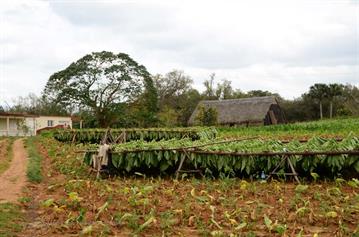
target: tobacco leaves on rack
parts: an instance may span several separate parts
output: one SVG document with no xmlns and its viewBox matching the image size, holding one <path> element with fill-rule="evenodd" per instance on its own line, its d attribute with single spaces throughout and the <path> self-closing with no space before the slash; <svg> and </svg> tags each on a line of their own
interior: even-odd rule
<svg viewBox="0 0 359 237">
<path fill-rule="evenodd" d="M 261 140 L 261 139 L 210 145 L 196 148 L 187 149 L 187 148 L 216 142 L 218 140 L 203 139 L 194 141 L 189 138 L 179 140 L 175 139 L 148 142 L 140 140 L 112 146 L 111 162 L 111 166 L 124 173 L 143 172 L 150 169 L 162 173 L 172 174 L 178 166 L 181 158 L 186 157 L 184 167 L 188 169 L 197 169 L 210 176 L 217 176 L 221 174 L 228 176 L 250 176 L 257 175 L 263 171 L 266 174 L 270 173 L 281 160 L 281 156 L 252 155 L 248 156 L 237 156 L 234 154 L 200 154 L 195 151 L 213 152 L 213 151 L 234 153 L 273 152 L 334 151 L 346 151 L 359 150 L 359 138 L 351 134 L 341 141 L 329 138 L 314 137 L 304 143 L 294 140 L 288 143 L 284 143 L 276 140 Z M 290 159 L 296 170 L 300 175 L 310 176 L 310 173 L 317 173 L 322 176 L 335 177 L 340 175 L 349 176 L 358 176 L 359 172 L 359 155 L 320 155 L 290 156 Z M 92 152 L 85 153 L 85 161 L 90 164 Z M 86 146 L 90 150 L 95 150 L 97 145 Z M 282 166 L 281 172 L 288 172 L 288 167 Z"/>
</svg>

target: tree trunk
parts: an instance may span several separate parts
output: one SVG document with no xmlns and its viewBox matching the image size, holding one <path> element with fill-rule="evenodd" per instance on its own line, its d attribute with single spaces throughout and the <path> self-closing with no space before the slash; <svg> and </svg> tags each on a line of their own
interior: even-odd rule
<svg viewBox="0 0 359 237">
<path fill-rule="evenodd" d="M 106 116 L 106 114 L 102 111 L 104 110 L 98 109 L 96 111 L 96 119 L 99 127 L 102 128 L 107 128 L 109 124 L 108 123 Z"/>
<path fill-rule="evenodd" d="M 320 119 L 323 119 L 322 104 L 322 103 L 320 100 Z"/>
<path fill-rule="evenodd" d="M 108 126 L 108 124 L 105 117 L 103 116 L 99 116 L 98 119 L 98 123 L 100 128 L 107 128 Z"/>
<path fill-rule="evenodd" d="M 333 103 L 334 102 L 330 101 L 330 118 L 332 118 L 333 112 Z"/>
</svg>

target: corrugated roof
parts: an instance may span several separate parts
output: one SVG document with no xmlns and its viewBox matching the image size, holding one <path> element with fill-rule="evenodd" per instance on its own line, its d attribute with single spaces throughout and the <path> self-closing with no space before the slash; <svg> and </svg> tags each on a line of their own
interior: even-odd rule
<svg viewBox="0 0 359 237">
<path fill-rule="evenodd" d="M 272 104 L 277 104 L 276 98 L 273 96 L 267 96 L 265 97 L 255 97 L 238 99 L 222 100 L 210 100 L 202 101 L 198 104 L 196 108 L 192 114 L 188 122 L 191 125 L 197 124 L 196 123 L 195 119 L 197 115 L 199 107 L 203 106 L 207 108 L 211 107 L 216 109 L 218 113 L 218 124 L 236 124 L 245 122 L 250 121 L 263 121 Z"/>
</svg>

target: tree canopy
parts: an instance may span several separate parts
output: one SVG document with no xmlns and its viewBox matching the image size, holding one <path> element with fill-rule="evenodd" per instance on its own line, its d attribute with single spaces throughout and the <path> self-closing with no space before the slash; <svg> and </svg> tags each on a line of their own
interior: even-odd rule
<svg viewBox="0 0 359 237">
<path fill-rule="evenodd" d="M 158 92 L 160 113 L 159 114 L 159 120 L 161 126 L 185 126 L 188 120 L 198 103 L 202 99 L 198 91 L 192 88 L 192 79 L 182 71 L 178 70 L 174 70 L 164 75 L 157 74 L 154 78 L 154 83 Z"/>
<path fill-rule="evenodd" d="M 200 106 L 199 109 L 198 113 L 195 119 L 201 126 L 212 126 L 217 124 L 218 120 L 218 113 L 216 109 L 211 107 L 207 108 L 204 106 Z"/>
<path fill-rule="evenodd" d="M 115 54 L 111 52 L 104 51 L 100 52 L 94 52 L 83 57 L 62 70 L 51 75 L 45 87 L 44 96 L 50 100 L 67 108 L 75 107 L 79 111 L 91 111 L 96 118 L 99 126 L 104 127 L 109 126 L 116 121 L 118 115 L 125 110 L 127 105 L 131 104 L 135 104 L 140 107 L 142 117 L 147 117 L 150 121 L 154 120 L 157 106 L 157 97 L 151 76 L 144 66 L 140 65 L 128 55 L 123 53 Z M 142 123 L 143 127 L 148 124 Z"/>
</svg>

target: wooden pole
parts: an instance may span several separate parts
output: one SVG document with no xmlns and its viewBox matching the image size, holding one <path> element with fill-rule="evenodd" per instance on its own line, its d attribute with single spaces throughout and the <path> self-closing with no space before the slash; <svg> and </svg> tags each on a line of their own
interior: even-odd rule
<svg viewBox="0 0 359 237">
<path fill-rule="evenodd" d="M 10 130 L 10 120 L 8 116 L 7 118 L 7 136 L 9 136 Z"/>
<path fill-rule="evenodd" d="M 293 156 L 297 155 L 302 156 L 307 156 L 328 155 L 359 155 L 359 150 L 337 151 L 315 151 L 293 152 L 249 152 L 251 153 L 243 152 L 225 152 L 215 151 L 193 150 L 185 150 L 189 153 L 206 154 L 211 154 L 227 156 L 269 156 L 267 157 L 273 156 L 277 156 L 286 155 Z M 175 150 L 180 151 L 184 149 L 182 148 L 177 148 L 173 149 L 147 149 L 135 150 L 118 152 L 112 151 L 111 154 L 133 153 L 141 152 L 146 151 L 166 151 Z M 96 152 L 96 150 L 79 150 L 74 153 Z"/>
</svg>

